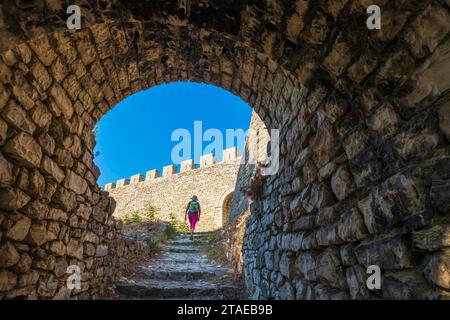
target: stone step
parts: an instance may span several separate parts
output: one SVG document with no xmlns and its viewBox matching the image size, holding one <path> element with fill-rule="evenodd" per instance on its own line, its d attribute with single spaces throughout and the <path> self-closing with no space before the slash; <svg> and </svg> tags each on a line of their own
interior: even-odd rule
<svg viewBox="0 0 450 320">
<path fill-rule="evenodd" d="M 207 236 L 212 234 L 212 232 L 194 232 L 193 234 L 194 238 L 196 236 Z M 183 232 L 178 234 L 181 236 L 184 236 L 189 237 L 190 235 L 190 233 L 187 233 Z"/>
<path fill-rule="evenodd" d="M 198 247 L 185 245 L 179 246 L 170 245 L 166 245 L 162 247 L 162 250 L 166 252 L 179 253 L 199 253 L 199 251 Z"/>
<path fill-rule="evenodd" d="M 204 244 L 208 244 L 208 241 L 202 240 L 195 240 L 183 239 L 180 239 L 176 240 L 172 240 L 167 242 L 167 244 L 174 246 L 196 246 Z"/>
<path fill-rule="evenodd" d="M 193 272 L 217 272 L 219 274 L 225 273 L 229 273 L 230 271 L 228 268 L 218 264 L 213 263 L 206 258 L 202 257 L 196 257 L 195 255 L 190 259 L 186 259 L 186 258 L 178 260 L 172 256 L 171 258 L 166 255 L 165 254 L 165 258 L 160 258 L 148 265 L 141 266 L 140 268 L 144 268 L 151 271 L 167 271 L 174 272 L 172 271 Z"/>
<path fill-rule="evenodd" d="M 156 299 L 179 298 L 187 299 L 200 296 L 217 296 L 221 294 L 222 288 L 214 283 L 201 281 L 178 281 L 156 280 L 142 280 L 135 283 L 131 282 L 124 282 L 116 284 L 116 289 L 124 298 L 141 299 Z M 229 288 L 225 288 L 225 290 L 229 290 Z"/>
<path fill-rule="evenodd" d="M 193 235 L 193 239 L 204 240 L 209 238 L 210 237 L 210 233 L 194 233 Z M 179 234 L 177 238 L 180 239 L 184 239 L 189 240 L 190 238 L 190 234 Z"/>
<path fill-rule="evenodd" d="M 128 301 L 129 300 L 181 300 L 194 301 L 213 300 L 223 300 L 226 298 L 222 295 L 217 295 L 215 296 L 193 296 L 183 297 L 163 298 L 145 298 L 147 297 L 142 298 L 138 298 L 126 297 Z"/>
<path fill-rule="evenodd" d="M 205 258 L 196 258 L 193 254 L 193 258 L 184 258 L 182 259 L 165 257 L 167 258 L 160 258 L 156 264 L 160 267 L 162 267 L 165 265 L 176 264 L 180 266 L 181 267 L 199 265 L 204 265 L 208 264 L 208 260 Z"/>
<path fill-rule="evenodd" d="M 222 277 L 226 277 L 226 270 L 218 268 L 216 269 L 211 268 L 207 268 L 206 271 L 200 270 L 174 270 L 170 271 L 162 270 L 152 270 L 141 266 L 138 270 L 139 274 L 146 279 L 166 280 L 173 281 L 183 281 L 206 280 L 211 280 L 218 279 Z"/>
<path fill-rule="evenodd" d="M 205 263 L 209 261 L 205 255 L 199 253 L 193 252 L 165 252 L 159 256 L 157 261 L 159 262 L 178 263 L 192 263 L 196 264 L 201 263 Z"/>
</svg>

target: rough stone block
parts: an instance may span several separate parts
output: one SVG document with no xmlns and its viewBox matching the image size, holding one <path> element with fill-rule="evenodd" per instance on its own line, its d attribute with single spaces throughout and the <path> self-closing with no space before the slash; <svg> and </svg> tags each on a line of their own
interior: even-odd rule
<svg viewBox="0 0 450 320">
<path fill-rule="evenodd" d="M 344 213 L 341 217 L 338 224 L 338 234 L 340 239 L 350 242 L 355 241 L 359 241 L 365 238 L 367 232 L 362 218 L 358 209 L 354 208 L 348 212 Z"/>
<path fill-rule="evenodd" d="M 159 170 L 155 169 L 149 171 L 147 171 L 146 176 L 146 181 L 151 181 L 149 180 L 155 179 L 159 177 L 160 177 L 160 173 Z"/>
<path fill-rule="evenodd" d="M 439 211 L 445 213 L 450 209 L 450 157 L 446 157 L 438 161 L 433 171 L 432 178 L 432 183 L 430 192 L 431 202 L 432 206 L 436 208 Z"/>
<path fill-rule="evenodd" d="M 309 281 L 315 281 L 317 278 L 316 273 L 317 267 L 317 263 L 315 257 L 310 253 L 300 253 L 296 260 L 296 265 L 295 263 L 297 273 L 301 278 L 306 280 Z"/>
<path fill-rule="evenodd" d="M 17 276 L 13 273 L 5 269 L 0 269 L 0 291 L 5 291 L 10 290 L 14 288 L 17 282 Z"/>
<path fill-rule="evenodd" d="M 419 132 L 410 132 L 402 133 L 394 137 L 394 149 L 400 154 L 402 158 L 407 160 L 416 157 L 422 157 L 428 153 L 432 151 L 438 146 L 439 142 L 439 134 L 435 131 L 430 129 L 426 129 Z"/>
<path fill-rule="evenodd" d="M 412 263 L 410 251 L 407 241 L 400 235 L 396 235 L 375 240 L 367 243 L 363 243 L 355 247 L 355 252 L 358 262 L 364 266 L 367 267 L 371 265 L 377 265 L 382 269 L 387 270 L 398 269 L 402 269 L 411 267 Z"/>
<path fill-rule="evenodd" d="M 108 183 L 106 184 L 105 185 L 104 190 L 107 191 L 109 191 L 116 188 L 116 183 Z"/>
<path fill-rule="evenodd" d="M 36 125 L 32 122 L 29 116 L 25 111 L 25 110 L 18 105 L 12 100 L 11 100 L 4 109 L 2 113 L 3 118 L 11 125 L 15 127 L 32 135 L 36 129 Z"/>
<path fill-rule="evenodd" d="M 397 114 L 390 105 L 386 104 L 376 110 L 376 112 L 366 121 L 370 129 L 378 133 L 381 137 L 388 138 L 394 134 L 398 131 L 399 123 L 399 118 Z"/>
<path fill-rule="evenodd" d="M 427 251 L 432 252 L 442 249 L 445 247 L 450 247 L 450 223 L 441 223 L 436 225 L 435 225 L 428 228 L 413 232 L 412 238 L 414 246 L 419 249 Z"/>
<path fill-rule="evenodd" d="M 13 166 L 10 162 L 6 160 L 2 154 L 0 152 L 0 187 L 8 186 L 14 182 L 13 170 Z"/>
<path fill-rule="evenodd" d="M 431 256 L 427 257 L 424 269 L 424 274 L 427 280 L 428 280 L 433 284 L 441 287 L 446 289 L 450 289 L 450 249 L 437 253 Z"/>
<path fill-rule="evenodd" d="M 234 161 L 237 159 L 238 155 L 238 151 L 236 147 L 232 147 L 230 148 L 224 149 L 222 152 L 222 161 L 225 162 L 229 162 Z"/>
<path fill-rule="evenodd" d="M 206 155 L 202 155 L 200 158 L 200 167 L 204 167 L 212 165 L 216 163 L 216 159 L 214 155 L 212 154 L 208 154 Z"/>
<path fill-rule="evenodd" d="M 354 253 L 354 246 L 351 244 L 347 244 L 349 245 L 342 245 L 340 248 L 340 254 L 343 265 L 347 267 L 350 266 L 354 265 L 357 263 L 355 254 Z"/>
<path fill-rule="evenodd" d="M 54 84 L 50 89 L 49 92 L 55 101 L 56 105 L 65 117 L 65 118 L 69 120 L 72 116 L 74 112 L 73 105 L 65 90 L 59 85 Z"/>
<path fill-rule="evenodd" d="M 107 255 L 108 253 L 108 247 L 104 245 L 99 245 L 98 247 L 97 245 L 96 252 L 96 256 L 99 257 L 103 257 Z"/>
<path fill-rule="evenodd" d="M 369 196 L 358 203 L 360 209 L 363 214 L 366 226 L 370 233 L 382 233 L 392 228 L 396 222 L 403 221 L 416 214 L 420 214 L 426 212 L 426 193 L 419 179 L 413 178 L 401 174 L 392 177 L 386 181 L 379 187 L 372 188 Z"/>
<path fill-rule="evenodd" d="M 445 135 L 450 142 L 450 101 L 446 104 L 441 106 L 439 110 L 439 122 L 441 130 Z"/>
<path fill-rule="evenodd" d="M 41 87 L 43 91 L 45 91 L 49 88 L 52 83 L 52 78 L 45 67 L 39 62 L 34 62 L 31 68 L 31 70 L 33 75 Z"/>
<path fill-rule="evenodd" d="M 347 285 L 345 278 L 345 274 L 342 265 L 339 252 L 333 248 L 328 248 L 318 256 L 316 261 L 316 271 L 315 269 L 316 276 L 321 282 L 333 288 L 346 289 Z"/>
<path fill-rule="evenodd" d="M 432 5 L 418 15 L 410 26 L 405 35 L 405 40 L 410 46 L 414 55 L 419 58 L 422 58 L 431 52 L 433 52 L 441 40 L 446 36 L 450 29 L 450 13 L 439 5 L 434 4 Z"/>
<path fill-rule="evenodd" d="M 84 194 L 88 186 L 87 182 L 81 177 L 72 171 L 71 170 L 67 170 L 66 172 L 66 176 L 64 182 L 64 186 L 69 189 L 73 191 L 78 195 L 80 195 Z"/>
<path fill-rule="evenodd" d="M 26 216 L 16 212 L 12 214 L 8 215 L 8 218 L 5 224 L 6 228 L 5 236 L 15 241 L 20 241 L 24 240 L 31 226 L 31 220 Z"/>
<path fill-rule="evenodd" d="M 0 247 L 0 267 L 4 268 L 8 268 L 14 266 L 20 260 L 20 256 L 12 243 L 8 242 L 4 242 Z"/>
<path fill-rule="evenodd" d="M 182 161 L 180 167 L 180 172 L 184 172 L 189 171 L 195 169 L 195 164 L 194 160 L 191 159 Z"/>
<path fill-rule="evenodd" d="M 50 42 L 48 37 L 45 35 L 38 37 L 29 42 L 30 46 L 36 54 L 41 62 L 46 66 L 50 66 L 57 56 Z"/>
<path fill-rule="evenodd" d="M 31 198 L 27 194 L 21 190 L 16 188 L 8 187 L 6 188 L 0 189 L 0 209 L 6 210 L 8 211 L 22 208 L 29 202 Z"/>
<path fill-rule="evenodd" d="M 401 271 L 403 272 L 394 273 L 390 272 L 383 276 L 382 287 L 383 299 L 398 300 L 406 300 L 413 299 L 425 300 L 436 299 L 436 293 L 434 293 L 431 287 L 429 287 L 420 272 L 408 271 Z"/>
<path fill-rule="evenodd" d="M 83 246 L 77 240 L 73 239 L 71 239 L 67 245 L 66 251 L 67 249 L 67 254 L 72 257 L 79 259 L 77 260 L 82 260 L 83 258 Z"/>
<path fill-rule="evenodd" d="M 26 241 L 28 243 L 34 246 L 38 247 L 42 245 L 48 241 L 49 239 L 49 235 L 48 237 L 47 231 L 44 225 L 39 225 L 35 224 L 37 225 L 32 225 L 27 236 Z"/>
<path fill-rule="evenodd" d="M 334 194 L 338 200 L 343 200 L 349 196 L 356 188 L 356 187 L 351 174 L 346 167 L 339 167 L 333 175 L 331 181 L 331 186 Z"/>
<path fill-rule="evenodd" d="M 144 181 L 145 178 L 144 175 L 140 174 L 135 174 L 137 175 L 133 175 L 130 179 L 130 184 L 134 184 Z"/>
<path fill-rule="evenodd" d="M 129 179 L 124 178 L 122 179 L 117 180 L 116 184 L 117 188 L 123 187 L 127 185 L 129 185 Z"/>
<path fill-rule="evenodd" d="M 177 173 L 177 167 L 174 165 L 168 165 L 163 167 L 163 177 L 171 176 Z"/>
<path fill-rule="evenodd" d="M 369 290 L 367 288 L 366 283 L 367 275 L 364 268 L 363 269 L 360 265 L 356 265 L 346 269 L 346 279 L 347 283 L 352 299 L 368 299 L 370 296 Z"/>
<path fill-rule="evenodd" d="M 11 139 L 7 142 L 4 148 L 4 152 L 9 155 L 20 163 L 28 167 L 39 167 L 42 156 L 42 152 L 40 147 L 38 143 L 34 140 L 32 136 L 24 132 L 20 132 L 20 133 Z"/>
</svg>

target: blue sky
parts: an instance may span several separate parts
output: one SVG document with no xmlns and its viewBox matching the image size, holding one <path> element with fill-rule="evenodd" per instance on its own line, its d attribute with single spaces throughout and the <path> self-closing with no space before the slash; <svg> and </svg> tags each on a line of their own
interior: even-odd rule
<svg viewBox="0 0 450 320">
<path fill-rule="evenodd" d="M 97 144 L 94 150 L 97 155 L 94 160 L 101 172 L 98 182 L 102 187 L 107 183 L 139 173 L 143 174 L 150 169 L 157 169 L 162 173 L 162 167 L 172 163 L 171 156 L 172 150 L 181 140 L 171 141 L 173 131 L 179 128 L 186 128 L 192 135 L 191 151 L 194 152 L 194 121 L 202 121 L 201 125 L 203 133 L 209 129 L 214 128 L 219 129 L 224 137 L 223 141 L 218 143 L 227 148 L 225 138 L 227 129 L 248 129 L 251 116 L 251 108 L 240 98 L 225 90 L 214 86 L 196 83 L 177 82 L 158 86 L 135 94 L 122 101 L 105 115 L 98 123 L 98 131 L 96 136 Z M 242 154 L 243 144 L 235 139 L 231 144 L 236 145 Z M 194 158 L 199 164 L 199 154 L 190 156 L 181 154 L 184 159 Z M 203 154 L 205 147 L 212 142 L 203 140 L 202 150 Z M 221 156 L 221 149 L 217 149 L 215 154 L 220 162 Z"/>
</svg>

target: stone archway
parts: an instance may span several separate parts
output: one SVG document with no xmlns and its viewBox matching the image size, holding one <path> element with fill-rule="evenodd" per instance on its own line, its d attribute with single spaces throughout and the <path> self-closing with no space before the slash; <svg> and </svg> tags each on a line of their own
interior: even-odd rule
<svg viewBox="0 0 450 320">
<path fill-rule="evenodd" d="M 231 210 L 231 206 L 232 200 L 234 193 L 234 188 L 233 188 L 224 192 L 221 196 L 217 205 L 217 209 L 218 207 L 221 214 L 222 222 L 222 226 L 226 225 Z"/>
<path fill-rule="evenodd" d="M 450 138 L 448 92 L 450 82 L 446 72 L 450 67 L 449 6 L 440 1 L 421 1 L 414 4 L 379 1 L 385 20 L 381 31 L 366 29 L 366 7 L 359 1 L 262 1 L 192 2 L 186 13 L 173 1 L 110 1 L 97 7 L 97 2 L 85 0 L 83 4 L 83 29 L 65 31 L 65 1 L 53 1 L 51 6 L 7 2 L 0 7 L 0 53 L 0 142 L 1 150 L 0 212 L 1 234 L 0 297 L 95 297 L 102 281 L 115 264 L 114 257 L 125 257 L 132 250 L 125 246 L 111 217 L 114 206 L 107 194 L 97 186 L 98 169 L 93 163 L 93 126 L 107 111 L 129 95 L 157 84 L 178 80 L 210 83 L 233 92 L 251 105 L 269 128 L 280 129 L 280 170 L 265 181 L 262 198 L 253 203 L 244 242 L 244 277 L 254 298 L 307 299 L 370 298 L 374 294 L 365 288 L 365 267 L 378 264 L 385 274 L 382 292 L 384 298 L 392 298 L 401 291 L 405 298 L 448 296 L 448 243 L 427 241 L 429 235 L 446 228 L 449 205 L 449 142 Z M 69 264 L 80 264 L 86 275 L 82 292 L 65 290 L 63 269 Z"/>
</svg>

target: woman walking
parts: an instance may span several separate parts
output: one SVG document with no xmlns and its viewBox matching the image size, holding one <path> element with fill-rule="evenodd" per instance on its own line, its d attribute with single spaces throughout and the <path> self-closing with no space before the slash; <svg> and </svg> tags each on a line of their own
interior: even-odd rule
<svg viewBox="0 0 450 320">
<path fill-rule="evenodd" d="M 193 195 L 186 208 L 185 213 L 185 220 L 189 219 L 190 229 L 190 240 L 193 240 L 193 233 L 195 229 L 196 223 L 200 220 L 201 210 L 200 204 L 196 195 Z"/>
</svg>

